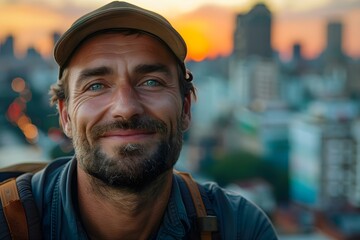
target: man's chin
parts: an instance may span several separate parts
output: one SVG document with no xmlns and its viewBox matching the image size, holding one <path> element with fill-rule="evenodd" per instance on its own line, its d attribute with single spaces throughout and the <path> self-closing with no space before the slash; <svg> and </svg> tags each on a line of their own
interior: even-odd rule
<svg viewBox="0 0 360 240">
<path fill-rule="evenodd" d="M 169 155 L 170 148 L 166 142 L 162 142 L 153 150 L 140 144 L 128 144 L 112 148 L 111 154 L 104 152 L 99 146 L 90 152 L 88 153 L 87 160 L 81 163 L 83 169 L 92 176 L 100 180 L 106 185 L 114 188 L 123 189 L 128 189 L 129 191 L 138 192 L 150 185 L 161 175 L 172 167 L 172 156 Z"/>
</svg>

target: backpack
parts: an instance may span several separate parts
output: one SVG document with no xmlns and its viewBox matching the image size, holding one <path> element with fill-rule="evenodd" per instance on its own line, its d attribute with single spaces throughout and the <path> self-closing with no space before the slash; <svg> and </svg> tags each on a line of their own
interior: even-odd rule
<svg viewBox="0 0 360 240">
<path fill-rule="evenodd" d="M 13 239 L 42 239 L 41 228 L 41 223 L 40 219 L 31 190 L 31 179 L 33 174 L 46 166 L 46 163 L 26 163 L 11 166 L 6 168 L 0 169 L 0 198 L 2 206 L 0 209 L 0 226 L 8 226 L 0 229 L 0 237 L 9 236 Z M 193 221 L 197 222 L 195 229 L 190 235 L 197 237 L 200 231 L 201 240 L 214 239 L 220 239 L 217 224 L 217 219 L 211 207 L 211 204 L 203 187 L 194 181 L 190 174 L 174 170 L 175 176 L 179 183 L 181 193 L 185 206 Z"/>
</svg>

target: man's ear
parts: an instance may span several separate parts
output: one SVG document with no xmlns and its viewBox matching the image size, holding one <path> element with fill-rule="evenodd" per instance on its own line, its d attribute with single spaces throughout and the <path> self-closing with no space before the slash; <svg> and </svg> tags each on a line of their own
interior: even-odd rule
<svg viewBox="0 0 360 240">
<path fill-rule="evenodd" d="M 63 131 L 67 137 L 72 138 L 72 133 L 71 120 L 68 113 L 67 106 L 65 102 L 65 100 L 59 100 L 58 103 L 59 112 L 60 116 L 60 122 L 63 129 Z"/>
<path fill-rule="evenodd" d="M 184 98 L 182 118 L 182 130 L 185 131 L 190 127 L 191 119 L 191 94 L 187 94 Z"/>
</svg>

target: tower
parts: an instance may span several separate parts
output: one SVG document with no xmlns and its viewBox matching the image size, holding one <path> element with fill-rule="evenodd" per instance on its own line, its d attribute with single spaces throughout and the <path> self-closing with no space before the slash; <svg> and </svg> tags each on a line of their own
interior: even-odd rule
<svg viewBox="0 0 360 240">
<path fill-rule="evenodd" d="M 14 57 L 14 37 L 11 35 L 9 35 L 5 40 L 5 42 L 4 43 L 0 45 L 0 55 L 3 57 Z"/>
<path fill-rule="evenodd" d="M 272 15 L 269 9 L 264 4 L 260 3 L 254 6 L 249 12 L 238 14 L 236 20 L 236 28 L 234 34 L 234 50 L 230 65 L 230 71 L 231 97 L 237 106 L 248 106 L 258 101 L 268 103 L 279 99 L 278 67 L 272 56 L 273 51 L 271 47 L 271 27 Z"/>
<path fill-rule="evenodd" d="M 272 16 L 270 10 L 263 4 L 261 3 L 254 6 L 249 12 L 245 14 L 241 14 L 237 15 L 236 23 L 236 27 L 234 37 L 234 56 L 237 58 L 247 58 L 253 56 L 264 58 L 272 58 L 271 37 L 271 28 Z"/>
<path fill-rule="evenodd" d="M 342 32 L 343 28 L 341 22 L 329 22 L 327 26 L 327 45 L 325 51 L 325 56 L 327 60 L 331 62 L 336 61 L 342 61 L 344 57 L 344 55 L 342 49 Z"/>
</svg>

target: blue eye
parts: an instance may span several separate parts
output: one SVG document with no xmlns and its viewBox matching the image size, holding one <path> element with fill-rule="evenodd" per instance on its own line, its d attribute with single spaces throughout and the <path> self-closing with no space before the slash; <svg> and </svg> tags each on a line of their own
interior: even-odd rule
<svg viewBox="0 0 360 240">
<path fill-rule="evenodd" d="M 104 88 L 104 85 L 99 83 L 94 83 L 96 84 L 92 84 L 89 88 L 90 91 L 98 91 Z"/>
<path fill-rule="evenodd" d="M 160 86 L 160 83 L 156 80 L 150 79 L 152 80 L 148 80 L 143 84 L 146 86 L 153 87 Z"/>
</svg>

